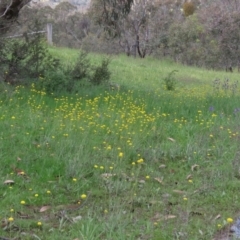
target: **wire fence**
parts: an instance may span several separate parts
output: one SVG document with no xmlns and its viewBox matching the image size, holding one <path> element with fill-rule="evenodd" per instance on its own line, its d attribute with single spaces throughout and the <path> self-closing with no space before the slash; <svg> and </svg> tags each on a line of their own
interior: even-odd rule
<svg viewBox="0 0 240 240">
<path fill-rule="evenodd" d="M 49 45 L 52 45 L 53 44 L 52 37 L 52 24 L 50 23 L 49 22 L 46 26 L 46 30 L 33 32 L 27 33 L 25 34 L 29 35 L 32 35 L 37 34 L 46 33 L 47 41 Z M 22 37 L 25 35 L 23 34 L 18 34 L 16 35 L 4 37 L 5 38 L 15 38 Z"/>
</svg>

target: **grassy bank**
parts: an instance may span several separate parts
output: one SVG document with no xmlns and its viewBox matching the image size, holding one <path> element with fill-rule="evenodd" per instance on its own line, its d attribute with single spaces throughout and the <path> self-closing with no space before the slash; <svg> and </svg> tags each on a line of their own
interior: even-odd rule
<svg viewBox="0 0 240 240">
<path fill-rule="evenodd" d="M 151 239 L 212 239 L 220 229 L 228 229 L 230 225 L 226 219 L 238 217 L 239 201 L 239 155 L 240 151 L 239 144 L 239 88 L 233 84 L 238 77 L 237 73 L 232 74 L 182 66 L 168 61 L 160 61 L 152 59 L 137 59 L 113 56 L 111 64 L 112 81 L 121 84 L 120 90 L 111 91 L 103 87 L 86 88 L 73 95 L 46 96 L 44 92 L 37 91 L 33 85 L 30 90 L 20 86 L 14 90 L 8 86 L 1 84 L 0 111 L 1 164 L 0 175 L 2 180 L 0 215 L 2 222 L 0 236 L 17 237 L 24 239 Z M 178 70 L 176 76 L 178 83 L 175 91 L 166 91 L 163 79 L 174 69 Z M 60 57 L 68 63 L 78 55 L 73 51 L 52 49 L 55 55 Z M 93 61 L 99 61 L 101 56 L 92 55 Z M 212 81 L 217 78 L 222 79 L 218 85 Z M 227 89 L 225 78 L 231 79 Z"/>
</svg>

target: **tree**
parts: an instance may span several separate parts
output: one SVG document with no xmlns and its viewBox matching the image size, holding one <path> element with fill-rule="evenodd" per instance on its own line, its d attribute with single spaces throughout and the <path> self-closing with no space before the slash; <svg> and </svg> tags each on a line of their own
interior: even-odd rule
<svg viewBox="0 0 240 240">
<path fill-rule="evenodd" d="M 108 31 L 111 35 L 116 36 L 117 31 L 116 30 L 118 25 L 118 21 L 128 15 L 129 11 L 130 12 L 133 0 L 93 0 L 91 4 L 90 11 L 94 13 L 93 15 L 96 22 L 104 26 L 104 29 Z M 27 4 L 32 0 L 0 0 L 0 34 L 7 31 L 13 22 L 13 21 L 17 19 L 19 11 Z"/>
<path fill-rule="evenodd" d="M 179 6 L 176 5 L 175 2 L 169 1 L 165 3 L 162 0 L 160 3 L 156 1 L 140 0 L 135 0 L 131 10 L 127 17 L 121 20 L 119 26 L 120 45 L 124 48 L 128 56 L 132 52 L 136 57 L 137 53 L 142 59 L 148 54 L 153 53 L 157 48 L 161 48 L 163 51 L 167 46 L 167 41 L 168 30 L 171 23 L 175 20 L 181 18 L 181 12 Z"/>
<path fill-rule="evenodd" d="M 119 30 L 119 21 L 127 16 L 131 10 L 131 7 L 134 1 L 135 0 L 92 0 L 89 12 L 92 19 L 94 19 L 95 23 L 99 24 L 99 25 L 103 26 L 110 36 L 114 37 L 118 36 Z"/>
<path fill-rule="evenodd" d="M 240 21 L 239 13 L 240 7 L 240 2 L 236 0 L 231 1 L 229 0 L 217 0 L 213 1 L 209 1 L 208 5 L 204 6 L 200 9 L 199 16 L 204 24 L 209 33 L 208 35 L 212 35 L 214 38 L 219 48 L 220 56 L 218 61 L 221 68 L 239 66 L 240 60 L 239 55 L 240 57 L 240 33 L 239 35 Z"/>
<path fill-rule="evenodd" d="M 142 0 L 135 0 L 130 13 L 126 18 L 122 20 L 121 24 L 119 26 L 120 33 L 119 34 L 124 41 L 127 47 L 127 55 L 129 55 L 129 49 L 130 51 L 132 46 L 134 49 L 134 54 L 136 57 L 136 53 L 138 53 L 139 57 L 143 58 L 147 55 L 147 51 L 151 51 L 151 46 L 150 42 L 154 35 L 152 30 L 151 21 L 156 13 L 156 9 L 152 1 Z M 134 44 L 129 44 L 131 42 Z"/>
<path fill-rule="evenodd" d="M 55 20 L 59 20 L 66 21 L 66 20 L 70 13 L 77 9 L 78 8 L 73 5 L 67 2 L 62 2 L 60 3 L 56 6 L 54 10 Z"/>
<path fill-rule="evenodd" d="M 19 12 L 23 7 L 31 1 L 32 0 L 0 0 L 0 34 L 5 33 L 16 19 L 17 19 Z"/>
</svg>

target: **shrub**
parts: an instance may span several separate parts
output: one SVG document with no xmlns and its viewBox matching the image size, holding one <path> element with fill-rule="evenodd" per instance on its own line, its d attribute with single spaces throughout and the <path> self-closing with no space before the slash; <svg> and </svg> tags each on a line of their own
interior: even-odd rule
<svg viewBox="0 0 240 240">
<path fill-rule="evenodd" d="M 36 88 L 39 90 L 44 91 L 48 94 L 57 93 L 64 91 L 69 92 L 77 92 L 80 87 L 88 86 L 90 84 L 95 85 L 99 85 L 104 83 L 108 83 L 110 78 L 110 72 L 108 67 L 110 62 L 110 58 L 104 58 L 99 66 L 93 66 L 90 61 L 86 52 L 80 52 L 79 57 L 76 63 L 73 67 L 69 66 L 65 69 L 62 67 L 54 71 L 48 71 L 44 76 L 40 76 L 36 84 Z"/>
<path fill-rule="evenodd" d="M 175 75 L 175 73 L 179 71 L 176 70 L 174 70 L 170 72 L 167 77 L 164 78 L 165 85 L 166 89 L 170 91 L 175 90 L 176 85 L 177 81 L 174 75 Z"/>
<path fill-rule="evenodd" d="M 67 87 L 70 80 L 69 76 L 68 78 L 67 76 L 63 70 L 58 69 L 57 71 L 48 71 L 44 76 L 40 76 L 37 82 L 36 83 L 36 87 L 38 90 L 45 91 L 47 94 L 58 93 L 62 92 L 67 90 Z"/>
<path fill-rule="evenodd" d="M 25 84 L 34 82 L 38 90 L 43 91 L 49 94 L 54 93 L 58 93 L 63 91 L 74 92 L 86 83 L 89 84 L 97 85 L 108 82 L 110 78 L 110 72 L 108 67 L 110 62 L 110 58 L 104 58 L 99 66 L 92 65 L 86 52 L 80 51 L 77 61 L 73 66 L 64 67 L 60 64 L 60 60 L 55 58 L 49 53 L 48 48 L 41 35 L 40 34 L 30 35 L 25 34 L 23 39 L 0 39 L 0 80 L 4 78 L 4 81 L 12 84 L 25 83 Z M 38 31 L 40 28 L 38 22 L 36 22 L 35 28 L 30 30 Z"/>
<path fill-rule="evenodd" d="M 29 36 L 26 34 L 24 34 L 24 38 L 20 39 L 10 39 L 6 38 L 1 40 L 0 46 L 0 70 L 5 73 L 4 80 L 12 84 L 24 82 L 27 79 L 37 79 L 41 75 L 45 75 L 48 71 L 52 71 L 57 69 L 60 67 L 59 60 L 53 57 L 48 51 L 47 46 L 44 41 L 41 34 L 36 34 Z M 39 23 L 36 21 L 34 26 L 31 30 L 38 32 L 41 28 Z"/>
<path fill-rule="evenodd" d="M 91 64 L 89 58 L 88 60 L 88 56 L 87 52 L 83 51 L 80 51 L 77 61 L 71 73 L 71 76 L 76 80 L 81 80 L 89 77 L 89 72 L 91 69 Z"/>
<path fill-rule="evenodd" d="M 94 72 L 91 78 L 90 77 L 90 82 L 94 85 L 99 85 L 103 83 L 108 83 L 110 78 L 111 73 L 110 72 L 108 68 L 110 61 L 110 59 L 109 58 L 105 58 L 104 60 L 103 58 L 101 65 L 96 67 L 95 66 Z"/>
</svg>

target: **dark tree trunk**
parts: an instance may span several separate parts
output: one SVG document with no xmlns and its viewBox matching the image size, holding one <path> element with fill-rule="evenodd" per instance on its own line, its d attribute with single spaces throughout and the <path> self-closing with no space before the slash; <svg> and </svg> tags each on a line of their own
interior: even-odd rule
<svg viewBox="0 0 240 240">
<path fill-rule="evenodd" d="M 146 50 L 145 48 L 142 52 L 140 48 L 139 36 L 137 33 L 136 40 L 136 46 L 138 53 L 140 57 L 140 58 L 144 58 L 146 54 Z"/>
<path fill-rule="evenodd" d="M 131 48 L 129 42 L 126 40 L 123 42 L 122 43 L 120 39 L 119 44 L 124 50 L 127 56 L 130 56 L 131 54 Z"/>
<path fill-rule="evenodd" d="M 19 12 L 23 6 L 24 6 L 30 2 L 32 0 L 0 0 L 0 34 L 7 32 L 7 31 L 11 26 L 14 20 L 15 21 L 17 19 Z"/>
<path fill-rule="evenodd" d="M 142 54 L 140 49 L 139 36 L 137 33 L 136 40 L 136 45 L 137 51 L 140 57 L 142 58 Z"/>
</svg>

